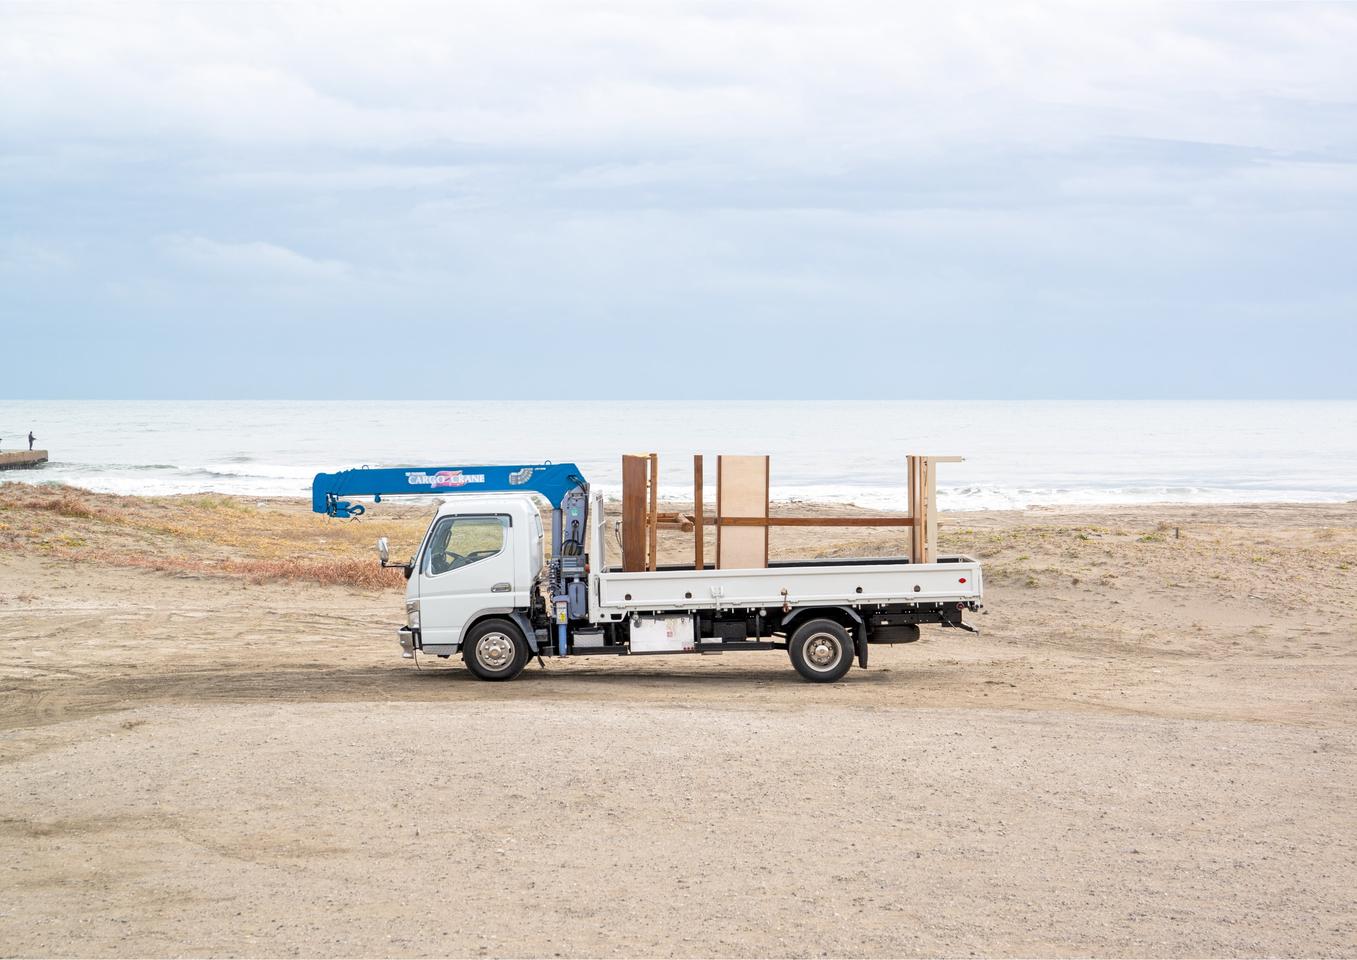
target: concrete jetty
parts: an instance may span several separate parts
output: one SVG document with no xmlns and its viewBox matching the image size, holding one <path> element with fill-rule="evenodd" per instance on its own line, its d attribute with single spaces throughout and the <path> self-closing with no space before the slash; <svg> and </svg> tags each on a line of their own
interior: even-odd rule
<svg viewBox="0 0 1357 960">
<path fill-rule="evenodd" d="M 0 470 L 16 469 L 36 467 L 48 461 L 48 451 L 44 450 L 0 451 Z"/>
</svg>

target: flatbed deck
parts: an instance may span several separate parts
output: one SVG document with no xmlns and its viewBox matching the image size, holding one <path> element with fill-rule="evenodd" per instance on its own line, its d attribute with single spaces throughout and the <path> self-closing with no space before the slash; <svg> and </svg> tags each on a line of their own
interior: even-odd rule
<svg viewBox="0 0 1357 960">
<path fill-rule="evenodd" d="M 914 564 L 905 558 L 854 558 L 784 561 L 757 568 L 720 569 L 668 566 L 648 571 L 626 572 L 607 569 L 594 572 L 590 585 L 589 619 L 595 623 L 614 622 L 629 614 L 665 611 L 714 611 L 765 608 L 787 612 L 799 607 L 913 605 L 976 602 L 982 597 L 981 563 L 967 556 L 940 558 L 938 562 Z M 606 557 L 603 527 L 603 503 L 596 497 L 591 524 L 592 556 Z"/>
<path fill-rule="evenodd" d="M 979 600 L 982 592 L 981 565 L 970 557 L 957 557 L 930 564 L 914 564 L 897 560 L 827 564 L 811 562 L 752 569 L 728 570 L 663 569 L 646 572 L 609 572 L 597 574 L 597 620 L 614 619 L 615 614 L 635 611 L 688 609 L 706 610 L 735 608 L 821 606 L 827 604 L 914 604 Z"/>
</svg>

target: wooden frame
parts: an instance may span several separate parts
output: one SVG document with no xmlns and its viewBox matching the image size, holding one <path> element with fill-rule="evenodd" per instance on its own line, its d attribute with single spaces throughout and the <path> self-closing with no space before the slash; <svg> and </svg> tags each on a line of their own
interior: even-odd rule
<svg viewBox="0 0 1357 960">
<path fill-rule="evenodd" d="M 962 457 L 911 455 L 906 458 L 908 513 L 903 516 L 800 517 L 769 515 L 771 467 L 768 457 L 717 457 L 716 516 L 707 516 L 704 501 L 704 458 L 700 453 L 693 457 L 693 507 L 691 516 L 676 511 L 658 512 L 658 455 L 652 453 L 623 455 L 623 569 L 627 572 L 656 570 L 658 566 L 658 529 L 694 533 L 693 569 L 705 570 L 705 527 L 715 527 L 717 569 L 730 560 L 729 548 L 723 550 L 723 541 L 739 530 L 737 560 L 766 567 L 770 549 L 770 530 L 774 527 L 886 527 L 909 528 L 908 552 L 912 563 L 930 563 L 936 559 L 937 519 L 936 465 L 945 462 L 961 462 Z M 736 482 L 742 486 L 736 490 L 739 513 L 734 513 L 722 492 L 730 478 L 724 461 L 744 473 Z M 761 503 L 750 483 L 756 466 L 762 466 L 762 492 Z M 746 530 L 762 527 L 761 558 Z"/>
</svg>

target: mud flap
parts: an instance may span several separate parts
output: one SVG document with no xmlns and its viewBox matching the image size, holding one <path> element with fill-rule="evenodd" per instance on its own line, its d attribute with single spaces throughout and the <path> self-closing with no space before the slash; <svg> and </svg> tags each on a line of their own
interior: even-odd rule
<svg viewBox="0 0 1357 960">
<path fill-rule="evenodd" d="M 509 616 L 519 627 L 532 653 L 540 658 L 539 646 L 533 626 L 528 617 L 520 611 L 512 611 Z"/>
<path fill-rule="evenodd" d="M 864 669 L 868 667 L 868 643 L 865 635 L 865 631 L 861 626 L 853 630 L 859 666 Z"/>
<path fill-rule="evenodd" d="M 944 626 L 959 628 L 964 630 L 973 634 L 979 634 L 979 630 L 964 621 L 963 616 L 963 606 L 958 603 L 955 613 L 955 619 L 948 618 L 946 610 L 943 612 L 941 621 Z"/>
</svg>

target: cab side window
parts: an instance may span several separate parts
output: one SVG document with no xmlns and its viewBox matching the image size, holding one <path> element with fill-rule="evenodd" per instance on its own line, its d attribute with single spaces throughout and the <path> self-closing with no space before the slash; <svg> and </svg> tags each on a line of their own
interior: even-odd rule
<svg viewBox="0 0 1357 960">
<path fill-rule="evenodd" d="M 508 518 L 500 516 L 460 516 L 442 518 L 436 525 L 426 550 L 424 568 L 426 574 L 437 575 L 459 569 L 499 554 L 504 548 L 507 536 Z"/>
</svg>

